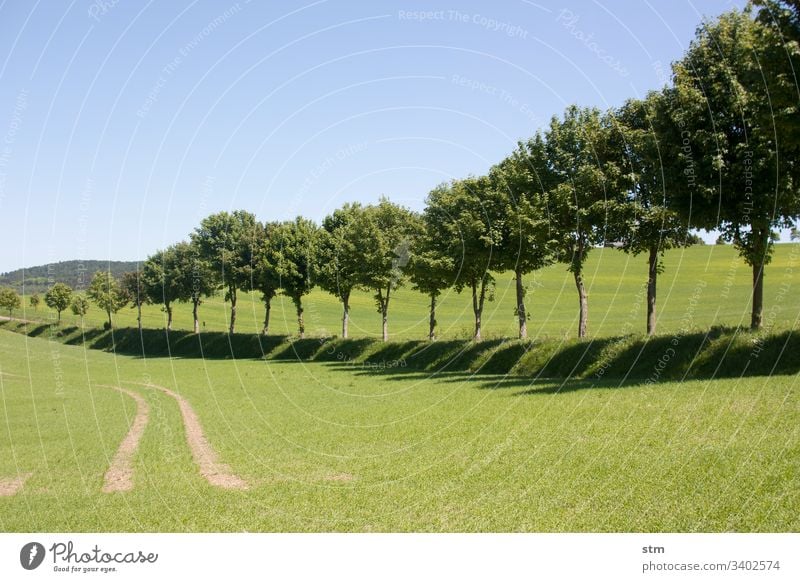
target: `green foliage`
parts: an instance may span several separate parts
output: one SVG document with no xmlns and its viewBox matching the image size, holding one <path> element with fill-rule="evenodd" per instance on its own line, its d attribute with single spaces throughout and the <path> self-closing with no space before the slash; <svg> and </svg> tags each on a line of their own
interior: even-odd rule
<svg viewBox="0 0 800 582">
<path fill-rule="evenodd" d="M 279 279 L 282 290 L 293 301 L 297 313 L 299 334 L 303 338 L 305 331 L 302 298 L 310 292 L 315 285 L 315 273 L 314 273 L 319 235 L 317 226 L 311 221 L 298 216 L 294 221 L 283 222 L 271 229 L 267 249 L 267 264 L 272 265 Z"/>
<path fill-rule="evenodd" d="M 41 298 L 39 294 L 38 293 L 34 293 L 30 296 L 29 300 L 30 306 L 35 310 L 33 311 L 37 311 L 39 306 L 41 302 Z"/>
<path fill-rule="evenodd" d="M 55 283 L 46 293 L 44 299 L 46 305 L 52 309 L 56 310 L 58 316 L 56 321 L 61 322 L 61 312 L 68 308 L 71 302 L 72 290 L 69 286 L 63 283 Z"/>
<path fill-rule="evenodd" d="M 13 311 L 21 306 L 21 301 L 20 297 L 16 291 L 9 287 L 0 287 L 0 308 L 8 310 L 9 316 L 12 315 Z"/>
<path fill-rule="evenodd" d="M 81 321 L 85 317 L 89 310 L 90 304 L 87 298 L 80 294 L 75 294 L 72 299 L 70 306 L 70 308 L 73 314 L 81 318 Z"/>
<path fill-rule="evenodd" d="M 191 240 L 198 250 L 201 259 L 207 263 L 215 281 L 226 289 L 226 298 L 231 302 L 230 323 L 231 334 L 235 328 L 237 297 L 238 290 L 251 288 L 254 277 L 260 234 L 262 227 L 256 220 L 252 213 L 242 210 L 236 210 L 231 213 L 221 212 L 204 218 L 199 226 L 191 235 Z"/>
<path fill-rule="evenodd" d="M 125 272 L 137 269 L 137 262 L 94 260 L 71 260 L 43 265 L 28 267 L 0 274 L 0 285 L 7 285 L 21 291 L 24 282 L 25 292 L 46 293 L 54 283 L 63 283 L 72 288 L 82 288 L 86 283 L 86 274 L 98 270 L 110 271 L 117 278 Z"/>
<path fill-rule="evenodd" d="M 118 281 L 113 276 L 110 272 L 97 271 L 93 276 L 86 294 L 99 308 L 106 312 L 108 319 L 107 323 L 109 328 L 113 326 L 112 315 L 116 313 L 128 303 L 129 299 L 124 290 L 120 288 Z"/>
</svg>

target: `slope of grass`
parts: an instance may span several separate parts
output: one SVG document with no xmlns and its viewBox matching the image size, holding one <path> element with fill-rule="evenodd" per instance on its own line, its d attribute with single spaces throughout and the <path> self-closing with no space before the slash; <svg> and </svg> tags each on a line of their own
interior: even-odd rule
<svg viewBox="0 0 800 582">
<path fill-rule="evenodd" d="M 798 531 L 800 523 L 800 411 L 797 376 L 639 384 L 603 381 L 549 381 L 449 373 L 430 374 L 340 363 L 251 360 L 138 358 L 116 355 L 0 330 L 0 476 L 33 473 L 17 496 L 0 498 L 0 529 L 8 531 Z M 145 397 L 152 411 L 135 463 L 135 489 L 129 493 L 101 494 L 102 473 L 133 416 L 131 399 L 98 386 L 127 381 L 156 383 L 178 391 L 192 403 L 221 458 L 252 485 L 247 492 L 214 489 L 200 477 L 189 454 L 175 402 L 158 391 L 125 383 Z"/>
<path fill-rule="evenodd" d="M 731 247 L 713 245 L 670 250 L 666 253 L 665 270 L 659 281 L 659 332 L 665 334 L 704 330 L 714 326 L 736 327 L 749 324 L 751 272 Z M 631 257 L 615 249 L 592 249 L 586 268 L 590 307 L 589 332 L 592 337 L 618 336 L 645 331 L 645 304 L 646 260 L 642 257 Z M 577 296 L 572 278 L 563 265 L 554 265 L 528 277 L 528 308 L 531 315 L 529 330 L 531 337 L 574 338 L 577 324 Z M 774 259 L 767 269 L 765 280 L 765 324 L 783 329 L 793 328 L 800 312 L 800 294 L 794 292 L 800 285 L 800 244 L 782 244 L 776 246 Z M 414 340 L 427 338 L 428 299 L 406 287 L 397 292 L 390 304 L 390 332 L 394 340 Z M 487 304 L 484 316 L 484 333 L 487 338 L 516 337 L 514 281 L 508 273 L 498 275 L 494 301 Z M 439 337 L 443 339 L 466 339 L 471 337 L 472 315 L 470 296 L 449 291 L 442 299 L 437 318 L 440 324 Z M 307 331 L 312 336 L 333 336 L 340 332 L 341 307 L 334 297 L 316 289 L 305 299 Z M 370 294 L 362 291 L 353 294 L 351 332 L 352 337 L 380 337 L 380 317 Z M 255 334 L 261 330 L 264 310 L 258 295 L 242 293 L 239 300 L 237 331 Z M 277 335 L 296 334 L 295 308 L 286 297 L 278 297 L 273 307 L 271 330 Z M 206 301 L 200 312 L 204 331 L 222 331 L 227 329 L 227 307 L 220 295 Z M 174 329 L 192 329 L 191 305 L 177 304 L 174 310 Z M 164 327 L 165 316 L 158 306 L 145 306 L 143 321 L 145 328 Z M 55 315 L 44 307 L 32 312 L 25 300 L 25 312 L 17 311 L 15 316 L 31 319 L 51 319 Z M 127 308 L 117 315 L 117 326 L 135 327 L 135 310 Z M 86 322 L 87 327 L 100 327 L 106 316 L 93 305 Z M 63 316 L 66 325 L 79 325 L 78 320 L 67 311 Z"/>
</svg>

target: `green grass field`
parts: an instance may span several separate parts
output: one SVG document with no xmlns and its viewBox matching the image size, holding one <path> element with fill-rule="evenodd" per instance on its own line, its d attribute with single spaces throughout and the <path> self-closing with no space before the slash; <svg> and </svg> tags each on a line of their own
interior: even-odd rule
<svg viewBox="0 0 800 582">
<path fill-rule="evenodd" d="M 800 406 L 797 375 L 645 384 L 535 381 L 523 378 L 384 371 L 340 364 L 250 360 L 141 358 L 118 355 L 0 330 L 0 479 L 31 475 L 14 496 L 0 496 L 0 529 L 5 532 L 46 531 L 795 531 L 800 530 Z M 208 440 L 231 469 L 251 485 L 245 492 L 210 486 L 200 475 L 185 440 L 183 423 L 175 401 L 160 391 L 126 382 L 154 383 L 180 392 L 197 411 Z M 142 395 L 150 406 L 149 421 L 134 461 L 134 489 L 124 493 L 101 493 L 103 477 L 136 412 L 134 400 L 102 385 L 121 385 Z"/>
<path fill-rule="evenodd" d="M 710 245 L 671 250 L 666 254 L 664 274 L 659 278 L 659 333 L 669 334 L 681 329 L 705 330 L 714 325 L 734 326 L 749 325 L 750 315 L 751 270 L 730 246 Z M 589 336 L 604 337 L 645 331 L 646 257 L 631 257 L 616 249 L 592 249 L 586 268 L 590 307 Z M 529 333 L 531 337 L 575 337 L 577 324 L 577 295 L 572 277 L 563 265 L 554 265 L 528 277 Z M 789 284 L 794 291 L 800 284 L 800 244 L 776 244 L 774 259 L 767 269 L 765 280 L 765 323 L 780 329 L 793 329 L 800 314 L 800 294 L 786 291 L 782 286 Z M 393 339 L 424 339 L 428 330 L 428 299 L 406 287 L 398 292 L 390 302 L 390 334 Z M 514 283 L 509 273 L 498 275 L 494 301 L 487 303 L 484 316 L 484 338 L 517 337 L 517 323 L 514 313 Z M 470 295 L 451 292 L 443 297 L 437 316 L 441 339 L 471 338 L 473 320 Z M 341 308 L 335 297 L 316 289 L 305 299 L 307 334 L 314 336 L 339 335 Z M 380 317 L 369 292 L 355 292 L 352 301 L 351 337 L 380 337 Z M 259 332 L 264 316 L 264 309 L 257 294 L 241 294 L 239 301 L 237 332 Z M 297 329 L 293 305 L 286 297 L 278 296 L 273 307 L 271 331 L 277 335 L 295 334 Z M 226 331 L 227 309 L 220 295 L 206 301 L 199 313 L 207 331 Z M 191 305 L 175 304 L 174 329 L 192 329 Z M 144 327 L 157 328 L 164 326 L 165 316 L 158 306 L 145 306 L 143 321 Z M 55 317 L 43 306 L 34 313 L 25 299 L 25 312 L 17 311 L 15 316 L 34 319 Z M 135 310 L 126 308 L 115 317 L 118 327 L 135 327 Z M 87 316 L 86 326 L 100 326 L 107 317 L 94 305 Z M 68 311 L 63 314 L 65 324 L 78 324 L 77 319 Z"/>
</svg>

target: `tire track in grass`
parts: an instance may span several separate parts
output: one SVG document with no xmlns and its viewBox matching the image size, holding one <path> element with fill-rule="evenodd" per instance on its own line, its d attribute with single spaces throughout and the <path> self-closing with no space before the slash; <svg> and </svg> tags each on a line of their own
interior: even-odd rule
<svg viewBox="0 0 800 582">
<path fill-rule="evenodd" d="M 0 497 L 9 497 L 15 495 L 23 486 L 27 480 L 31 477 L 32 473 L 27 473 L 23 474 L 19 474 L 18 476 L 9 478 L 0 478 Z"/>
<path fill-rule="evenodd" d="M 146 401 L 138 394 L 120 387 L 111 385 L 97 384 L 97 386 L 113 389 L 129 396 L 135 400 L 137 405 L 137 411 L 128 433 L 118 448 L 109 468 L 105 473 L 102 491 L 106 493 L 129 491 L 133 489 L 133 459 L 149 419 L 149 407 Z"/>
<path fill-rule="evenodd" d="M 177 401 L 183 420 L 186 438 L 194 460 L 199 469 L 201 474 L 211 485 L 222 488 L 244 490 L 248 488 L 248 484 L 233 472 L 230 466 L 220 461 L 217 453 L 205 436 L 198 416 L 186 399 L 171 390 L 159 385 L 130 382 L 132 384 L 160 390 Z"/>
</svg>

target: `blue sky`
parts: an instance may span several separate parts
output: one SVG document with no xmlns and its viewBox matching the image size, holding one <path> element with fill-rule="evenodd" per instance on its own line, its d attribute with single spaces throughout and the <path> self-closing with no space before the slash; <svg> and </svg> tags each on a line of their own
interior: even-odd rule
<svg viewBox="0 0 800 582">
<path fill-rule="evenodd" d="M 248 208 L 262 220 L 287 219 L 299 214 L 318 220 L 346 201 L 374 202 L 381 194 L 420 210 L 428 191 L 443 180 L 484 172 L 571 102 L 606 108 L 665 84 L 671 62 L 681 57 L 703 16 L 712 17 L 744 2 L 723 0 L 687 2 L 624 1 L 364 2 L 333 0 L 310 2 L 143 2 L 103 0 L 50 3 L 5 0 L 0 6 L 0 214 L 3 226 L 0 271 L 70 259 L 136 260 L 187 236 L 203 216 L 221 210 Z"/>
</svg>

